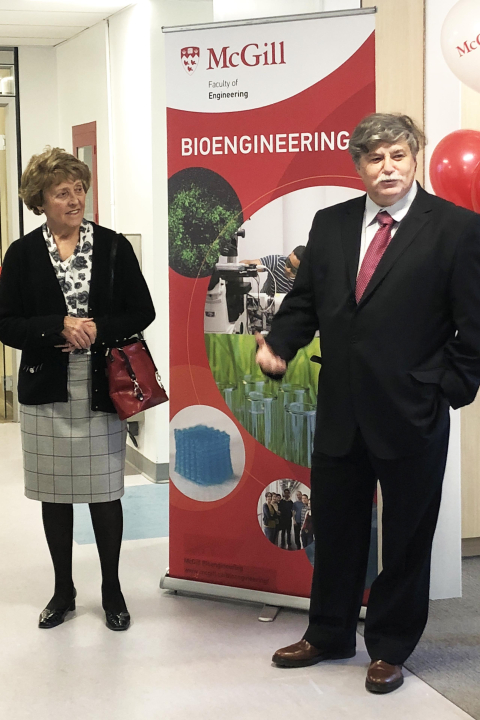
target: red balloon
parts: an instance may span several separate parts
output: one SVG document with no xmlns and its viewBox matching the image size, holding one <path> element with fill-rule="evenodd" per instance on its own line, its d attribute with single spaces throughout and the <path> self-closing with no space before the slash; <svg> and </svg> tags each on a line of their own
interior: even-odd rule
<svg viewBox="0 0 480 720">
<path fill-rule="evenodd" d="M 430 178 L 435 194 L 456 204 L 464 207 L 473 210 L 472 195 L 472 183 L 474 171 L 480 162 L 480 131 L 472 130 L 458 130 L 449 134 L 438 143 L 432 155 L 430 163 Z"/>
<path fill-rule="evenodd" d="M 472 202 L 473 208 L 476 212 L 480 213 L 480 162 L 476 167 L 473 173 L 472 180 Z"/>
</svg>

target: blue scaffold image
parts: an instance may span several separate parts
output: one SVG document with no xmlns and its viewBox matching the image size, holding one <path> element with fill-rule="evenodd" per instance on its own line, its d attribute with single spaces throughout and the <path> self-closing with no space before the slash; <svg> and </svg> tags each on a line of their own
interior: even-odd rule
<svg viewBox="0 0 480 720">
<path fill-rule="evenodd" d="M 175 461 L 175 472 L 187 479 L 203 486 L 218 485 L 234 477 L 230 448 L 230 435 L 226 432 L 201 424 L 192 427 L 174 430 L 175 446 L 176 450 Z"/>
</svg>

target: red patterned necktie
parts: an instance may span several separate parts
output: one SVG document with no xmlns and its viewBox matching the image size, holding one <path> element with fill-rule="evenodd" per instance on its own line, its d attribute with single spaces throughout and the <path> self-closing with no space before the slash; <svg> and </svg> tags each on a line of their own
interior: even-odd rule
<svg viewBox="0 0 480 720">
<path fill-rule="evenodd" d="M 375 270 L 391 240 L 391 227 L 395 221 L 387 211 L 382 211 L 377 214 L 376 219 L 380 225 L 367 249 L 358 274 L 356 283 L 355 296 L 358 304 Z"/>
</svg>

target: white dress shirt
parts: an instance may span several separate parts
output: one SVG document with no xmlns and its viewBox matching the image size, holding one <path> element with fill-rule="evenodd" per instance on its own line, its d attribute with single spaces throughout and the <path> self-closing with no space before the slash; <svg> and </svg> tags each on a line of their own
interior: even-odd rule
<svg viewBox="0 0 480 720">
<path fill-rule="evenodd" d="M 415 180 L 412 186 L 406 195 L 394 204 L 388 207 L 382 207 L 378 205 L 367 195 L 363 223 L 359 263 L 357 271 L 357 276 L 359 271 L 367 250 L 380 225 L 376 218 L 377 214 L 381 211 L 387 211 L 395 221 L 391 228 L 391 236 L 393 237 L 401 220 L 405 217 L 417 193 L 417 184 Z"/>
</svg>

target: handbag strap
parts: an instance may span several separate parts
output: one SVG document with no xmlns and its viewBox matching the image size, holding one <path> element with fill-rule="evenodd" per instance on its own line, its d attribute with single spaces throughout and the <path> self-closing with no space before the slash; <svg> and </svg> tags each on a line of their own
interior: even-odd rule
<svg viewBox="0 0 480 720">
<path fill-rule="evenodd" d="M 130 378 L 135 383 L 137 379 L 134 371 L 132 367 L 129 359 L 127 354 L 126 354 L 122 348 L 117 348 L 117 350 L 121 356 L 125 364 L 128 374 Z"/>
<path fill-rule="evenodd" d="M 117 252 L 118 242 L 118 237 L 116 233 L 112 240 L 111 250 L 110 255 L 110 274 L 108 295 L 107 306 L 108 310 L 108 314 L 111 315 L 113 310 L 113 301 L 114 279 L 114 274 L 115 264 Z"/>
<path fill-rule="evenodd" d="M 118 243 L 118 235 L 115 234 L 112 241 L 110 256 L 110 274 L 107 306 L 109 314 L 111 315 L 113 311 L 114 272 Z M 152 356 L 144 338 L 143 332 L 139 332 L 138 335 L 144 349 L 147 353 L 153 365 L 158 382 L 161 386 L 161 380 L 156 366 Z M 118 349 L 125 363 L 129 375 L 133 382 L 136 382 L 136 377 L 127 355 L 120 347 Z"/>
<path fill-rule="evenodd" d="M 141 331 L 139 334 L 139 341 L 141 342 L 144 349 L 147 353 L 153 365 L 155 372 L 155 374 L 159 376 L 159 374 L 153 358 L 147 345 L 146 341 L 144 339 L 143 334 Z"/>
<path fill-rule="evenodd" d="M 137 378 L 129 360 L 128 356 L 122 348 L 117 348 L 117 350 L 121 356 L 124 362 L 129 376 L 134 386 L 134 395 L 139 399 L 137 400 L 143 401 L 144 397 L 143 392 L 141 388 L 138 383 Z"/>
<path fill-rule="evenodd" d="M 125 364 L 126 369 L 129 376 L 133 383 L 137 383 L 137 380 L 135 372 L 130 362 L 130 360 L 126 352 L 120 347 L 118 347 L 117 350 Z M 155 363 L 147 345 L 142 336 L 139 341 L 143 344 L 142 345 L 150 359 L 152 363 L 158 383 L 163 387 L 160 376 L 156 367 Z"/>
</svg>

